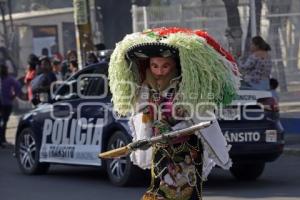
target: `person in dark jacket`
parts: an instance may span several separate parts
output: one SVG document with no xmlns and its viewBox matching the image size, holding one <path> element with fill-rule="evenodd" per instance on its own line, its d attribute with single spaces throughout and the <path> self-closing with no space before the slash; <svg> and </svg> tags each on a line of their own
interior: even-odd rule
<svg viewBox="0 0 300 200">
<path fill-rule="evenodd" d="M 87 55 L 87 59 L 86 66 L 94 64 L 99 63 L 99 61 L 97 57 L 93 52 L 89 52 Z"/>
<path fill-rule="evenodd" d="M 65 80 L 69 77 L 70 77 L 71 72 L 70 69 L 70 65 L 71 61 L 76 61 L 77 63 L 77 52 L 74 50 L 68 50 L 66 57 L 66 61 L 65 59 L 62 63 L 62 67 L 61 71 L 63 78 L 63 80 Z"/>
<path fill-rule="evenodd" d="M 0 147 L 4 147 L 10 144 L 8 142 L 7 144 L 6 135 L 6 129 L 7 123 L 11 114 L 13 106 L 13 101 L 17 95 L 18 96 L 21 92 L 21 86 L 19 82 L 13 77 L 10 75 L 8 75 L 8 69 L 6 65 L 4 64 L 0 64 L 0 116 Z"/>
<path fill-rule="evenodd" d="M 51 96 L 51 84 L 56 81 L 58 80 L 52 70 L 52 67 L 51 62 L 49 58 L 46 57 L 41 60 L 41 69 L 42 73 L 32 80 L 31 84 L 32 90 L 34 94 L 34 99 L 33 97 L 32 103 L 35 105 L 42 101 L 43 102 L 44 102 L 48 101 Z"/>
</svg>

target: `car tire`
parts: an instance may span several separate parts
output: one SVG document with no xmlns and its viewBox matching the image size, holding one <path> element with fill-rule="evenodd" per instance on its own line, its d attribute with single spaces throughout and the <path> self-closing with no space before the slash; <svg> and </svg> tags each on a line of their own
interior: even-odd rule
<svg viewBox="0 0 300 200">
<path fill-rule="evenodd" d="M 130 157 L 131 156 L 125 156 L 127 157 L 122 157 L 114 159 L 110 159 L 105 161 L 106 167 L 106 171 L 111 182 L 112 183 L 117 186 L 125 186 L 138 184 L 141 179 L 143 175 L 143 170 L 139 168 L 131 162 Z M 127 145 L 130 141 L 129 137 L 124 134 L 123 132 L 119 131 L 117 131 L 110 137 L 108 141 L 106 150 L 110 150 L 118 148 Z"/>
<path fill-rule="evenodd" d="M 265 164 L 266 163 L 240 163 L 236 162 L 238 163 L 233 163 L 233 165 L 230 169 L 231 172 L 234 177 L 239 180 L 247 181 L 251 181 L 255 180 L 259 177 L 260 177 L 264 170 Z"/>
<path fill-rule="evenodd" d="M 16 143 L 16 156 L 19 167 L 22 172 L 26 174 L 42 174 L 47 173 L 48 170 L 50 165 L 47 163 L 41 163 L 39 162 L 40 142 L 34 132 L 29 128 L 24 128 L 20 133 L 17 138 Z"/>
</svg>

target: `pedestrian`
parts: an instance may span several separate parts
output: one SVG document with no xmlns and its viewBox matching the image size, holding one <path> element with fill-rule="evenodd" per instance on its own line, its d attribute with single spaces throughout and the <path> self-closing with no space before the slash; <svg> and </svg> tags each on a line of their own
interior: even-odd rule
<svg viewBox="0 0 300 200">
<path fill-rule="evenodd" d="M 45 48 L 42 48 L 40 57 L 41 56 L 42 57 L 49 57 L 49 51 L 47 47 L 43 47 Z"/>
<path fill-rule="evenodd" d="M 31 85 L 31 81 L 36 77 L 36 68 L 39 62 L 39 61 L 38 57 L 34 54 L 30 54 L 28 57 L 27 64 L 27 70 L 24 78 L 24 82 L 27 88 L 28 100 L 31 101 L 33 97 L 33 94 Z"/>
<path fill-rule="evenodd" d="M 11 114 L 13 107 L 13 101 L 17 95 L 18 96 L 21 92 L 21 86 L 19 82 L 12 76 L 8 74 L 8 69 L 6 65 L 2 64 L 0 64 L 0 114 L 0 122 L 1 126 L 0 127 L 0 146 L 3 147 L 10 145 L 7 141 L 6 135 L 6 131 L 7 123 Z"/>
<path fill-rule="evenodd" d="M 59 62 L 63 61 L 63 57 L 59 51 L 58 45 L 56 44 L 54 44 L 50 47 L 52 58 L 50 59 L 54 60 L 61 61 Z"/>
<path fill-rule="evenodd" d="M 99 63 L 97 56 L 92 52 L 89 52 L 87 55 L 87 61 L 86 66 L 94 64 Z"/>
<path fill-rule="evenodd" d="M 48 102 L 48 101 L 51 97 L 51 87 L 53 82 L 57 81 L 56 77 L 52 70 L 52 67 L 50 59 L 46 57 L 44 57 L 41 61 L 41 66 L 42 74 L 41 74 L 37 76 L 32 80 L 31 85 L 34 96 L 33 100 L 32 98 L 32 102 L 35 106 L 36 105 L 41 102 Z"/>
<path fill-rule="evenodd" d="M 0 64 L 6 65 L 8 69 L 8 74 L 15 77 L 17 76 L 17 69 L 14 63 L 13 62 L 13 61 L 9 55 L 7 49 L 4 47 L 0 47 Z"/>
<path fill-rule="evenodd" d="M 251 53 L 245 62 L 239 62 L 239 67 L 244 80 L 244 81 L 250 85 L 252 89 L 264 90 L 268 90 L 269 88 L 269 81 L 271 73 L 272 65 L 271 57 L 270 57 L 269 53 L 268 53 L 271 49 L 270 45 L 260 36 L 256 36 L 252 38 L 251 42 L 250 51 Z"/>
<path fill-rule="evenodd" d="M 205 32 L 178 28 L 158 28 L 128 35 L 117 45 L 111 57 L 109 69 L 109 81 L 115 111 L 122 115 L 133 114 L 130 118 L 130 123 L 133 134 L 133 141 L 144 139 L 163 134 L 170 131 L 185 128 L 204 120 L 203 116 L 210 112 L 213 125 L 189 136 L 182 136 L 171 140 L 167 138 L 162 142 L 154 144 L 151 148 L 135 151 L 130 155 L 133 163 L 144 169 L 151 168 L 151 184 L 141 200 L 155 199 L 162 199 L 169 200 L 173 199 L 192 200 L 202 200 L 202 184 L 213 166 L 217 164 L 223 168 L 227 169 L 232 165 L 228 152 L 229 148 L 213 113 L 213 108 L 204 103 L 226 104 L 230 103 L 234 97 L 239 86 L 239 78 L 237 69 L 231 55 L 221 48 L 219 44 Z M 213 96 L 212 100 L 208 96 Z"/>
<path fill-rule="evenodd" d="M 70 77 L 70 63 L 73 59 L 73 61 L 77 61 L 77 54 L 75 50 L 68 50 L 68 51 L 66 55 L 66 61 L 65 59 L 62 63 L 62 68 L 61 73 L 62 71 L 63 80 L 68 79 L 66 78 Z"/>
<path fill-rule="evenodd" d="M 69 68 L 70 72 L 70 76 L 74 75 L 78 70 L 78 64 L 76 60 L 71 60 L 70 63 Z"/>
<path fill-rule="evenodd" d="M 56 59 L 52 61 L 52 70 L 56 77 L 57 81 L 63 81 L 63 77 L 61 71 L 62 67 L 61 66 L 61 62 L 60 60 L 56 60 Z"/>
</svg>

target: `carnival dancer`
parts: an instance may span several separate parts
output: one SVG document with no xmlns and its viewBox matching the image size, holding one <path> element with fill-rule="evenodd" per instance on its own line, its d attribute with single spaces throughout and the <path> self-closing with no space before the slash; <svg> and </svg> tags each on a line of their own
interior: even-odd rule
<svg viewBox="0 0 300 200">
<path fill-rule="evenodd" d="M 214 121 L 211 126 L 188 136 L 183 136 L 173 139 L 166 138 L 161 142 L 155 144 L 147 150 L 139 150 L 132 152 L 131 157 L 132 162 L 142 168 L 151 168 L 151 184 L 141 200 L 155 199 L 190 200 L 202 199 L 202 183 L 206 178 L 212 168 L 216 164 L 223 168 L 227 169 L 232 165 L 228 154 L 229 148 L 214 115 L 216 105 L 229 104 L 236 94 L 240 79 L 236 64 L 232 56 L 226 51 L 210 36 L 206 32 L 199 30 L 194 31 L 187 29 L 172 27 L 174 28 L 159 28 L 131 34 L 126 36 L 122 41 L 118 43 L 111 57 L 109 72 L 110 87 L 115 110 L 122 115 L 131 114 L 130 123 L 133 134 L 133 140 L 145 139 L 172 131 L 188 127 L 196 123 L 206 120 Z"/>
</svg>

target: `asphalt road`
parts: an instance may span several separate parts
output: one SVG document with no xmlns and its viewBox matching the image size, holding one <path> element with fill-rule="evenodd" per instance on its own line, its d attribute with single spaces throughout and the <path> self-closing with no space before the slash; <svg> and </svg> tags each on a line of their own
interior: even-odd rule
<svg viewBox="0 0 300 200">
<path fill-rule="evenodd" d="M 66 166 L 57 165 L 51 167 L 49 173 L 45 175 L 33 176 L 24 175 L 19 171 L 16 161 L 12 156 L 12 149 L 0 149 L 0 200 L 96 200 L 117 200 L 121 199 L 126 200 L 138 200 L 146 189 L 148 182 L 138 184 L 139 186 L 122 188 L 111 185 L 106 175 L 97 168 Z M 300 172 L 299 168 L 300 164 L 300 156 L 284 155 L 276 161 L 267 165 L 266 169 L 262 176 L 258 181 L 252 182 L 239 182 L 232 178 L 229 172 L 218 169 L 213 172 L 204 186 L 204 199 L 211 200 L 234 200 L 232 199 L 247 200 L 251 199 L 260 200 L 293 200 L 300 199 Z"/>
</svg>

